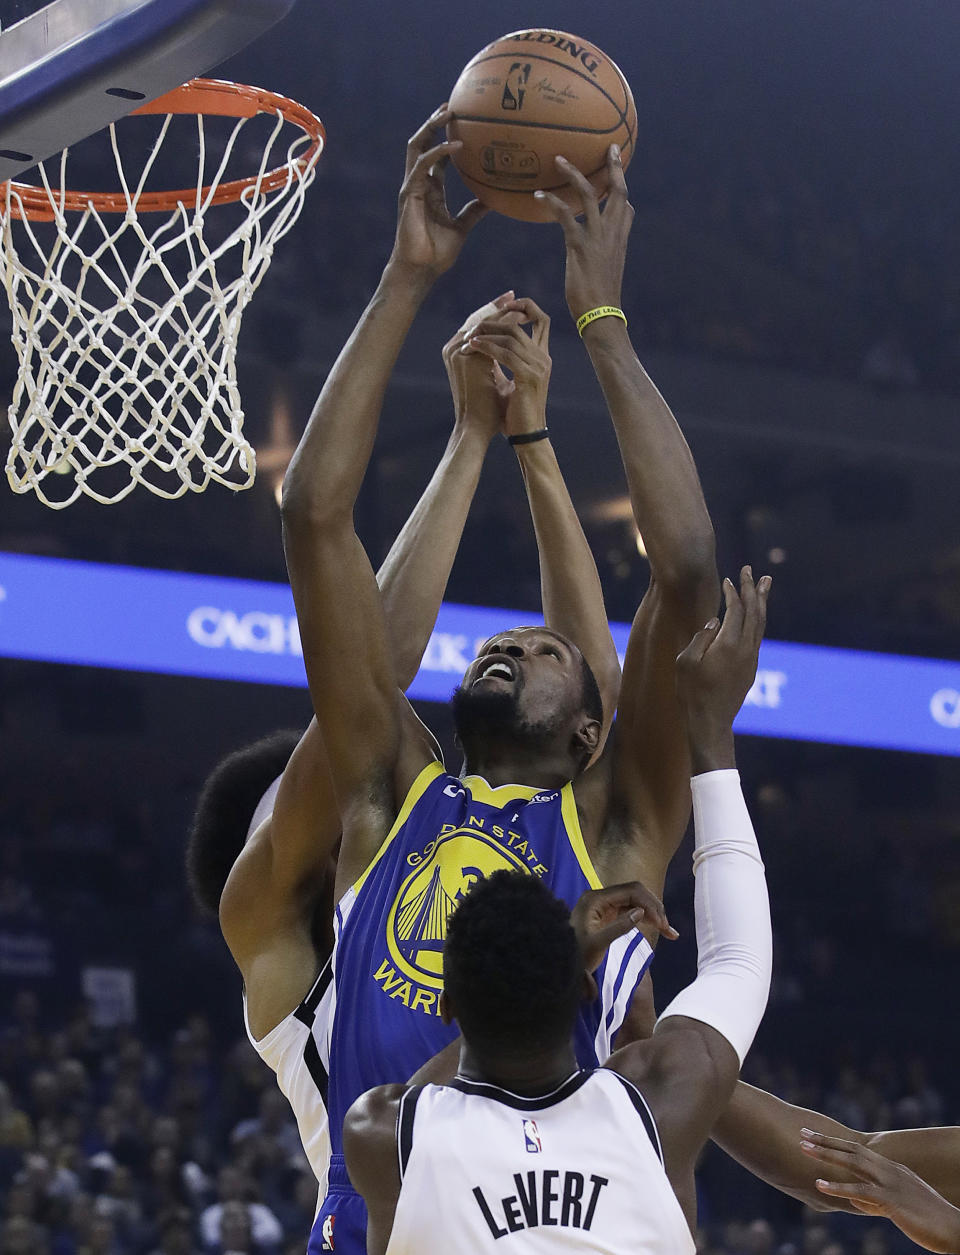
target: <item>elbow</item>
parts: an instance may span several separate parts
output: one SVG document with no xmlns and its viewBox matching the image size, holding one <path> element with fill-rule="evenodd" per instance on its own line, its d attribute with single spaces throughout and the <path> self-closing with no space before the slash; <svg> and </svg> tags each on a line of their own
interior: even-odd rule
<svg viewBox="0 0 960 1255">
<path fill-rule="evenodd" d="M 308 531 L 313 534 L 332 527 L 342 525 L 344 518 L 352 519 L 352 502 L 344 507 L 333 495 L 318 490 L 317 486 L 310 484 L 307 477 L 298 473 L 292 465 L 283 480 L 280 509 L 284 534 L 297 534 Z"/>
<path fill-rule="evenodd" d="M 720 594 L 720 583 L 717 568 L 715 539 L 712 526 L 708 524 L 706 530 L 687 539 L 668 560 L 657 564 L 654 575 L 662 590 L 676 600 L 695 602 L 698 606 L 706 604 L 716 605 Z"/>
</svg>

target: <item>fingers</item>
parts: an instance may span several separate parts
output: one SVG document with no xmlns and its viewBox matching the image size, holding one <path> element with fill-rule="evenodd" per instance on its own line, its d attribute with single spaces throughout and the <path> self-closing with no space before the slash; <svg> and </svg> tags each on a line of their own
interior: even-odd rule
<svg viewBox="0 0 960 1255">
<path fill-rule="evenodd" d="M 851 1139 L 845 1139 L 823 1134 L 808 1128 L 803 1128 L 800 1130 L 803 1140 L 800 1145 L 806 1145 L 844 1152 L 850 1154 L 855 1153 L 864 1149 L 861 1144 Z"/>
<path fill-rule="evenodd" d="M 464 349 L 465 353 L 476 352 L 488 357 L 515 375 L 522 372 L 528 364 L 517 352 L 515 342 L 505 336 L 482 335 L 472 337 Z"/>
<path fill-rule="evenodd" d="M 532 325 L 532 341 L 539 346 L 546 348 L 549 338 L 549 333 L 551 322 L 550 318 L 531 298 L 516 298 L 509 303 L 511 309 L 518 310 L 524 313 L 527 319 Z"/>
<path fill-rule="evenodd" d="M 508 290 L 474 311 L 466 318 L 453 339 L 462 338 L 468 338 L 467 333 L 473 331 L 482 321 L 495 316 L 502 311 L 514 300 L 514 290 Z"/>
<path fill-rule="evenodd" d="M 447 159 L 454 152 L 463 146 L 461 141 L 445 141 L 420 153 L 407 170 L 403 191 L 407 193 L 414 189 L 426 193 L 434 176 L 434 168 Z M 480 202 L 470 202 L 461 213 L 463 213 Z M 433 187 L 439 186 L 442 193 L 442 184 L 437 184 L 434 179 Z"/>
<path fill-rule="evenodd" d="M 575 213 L 567 203 L 552 193 L 544 190 L 538 190 L 534 192 L 534 197 L 547 208 L 551 215 L 561 226 L 568 243 L 577 229 Z"/>
<path fill-rule="evenodd" d="M 626 201 L 629 196 L 624 173 L 619 145 L 611 144 L 608 150 L 607 157 L 608 195 L 611 201 L 622 199 Z"/>
<path fill-rule="evenodd" d="M 855 1144 L 847 1144 L 843 1149 L 831 1148 L 805 1139 L 800 1142 L 800 1146 L 803 1153 L 819 1162 L 833 1167 L 842 1168 L 848 1172 L 857 1173 L 860 1169 L 856 1162 L 854 1155 Z M 839 1138 L 833 1140 L 839 1143 Z M 849 1150 L 846 1146 L 854 1147 Z"/>
<path fill-rule="evenodd" d="M 590 935 L 590 952 L 598 952 L 606 949 L 615 941 L 642 923 L 642 912 L 636 911 L 632 913 L 620 915 L 610 923 L 592 931 Z M 637 920 L 631 919 L 631 914 L 639 916 Z"/>
<path fill-rule="evenodd" d="M 476 224 L 490 212 L 488 207 L 484 205 L 478 200 L 474 199 L 467 203 L 455 216 L 454 220 L 465 234 L 472 230 Z"/>
<path fill-rule="evenodd" d="M 815 1183 L 818 1191 L 829 1196 L 847 1199 L 860 1209 L 870 1214 L 875 1214 L 881 1207 L 882 1201 L 878 1196 L 879 1191 L 876 1186 L 861 1182 L 833 1182 L 818 1178 Z"/>
<path fill-rule="evenodd" d="M 452 116 L 452 112 L 445 103 L 438 107 L 408 141 L 406 155 L 405 177 L 409 177 L 420 157 L 434 146 L 436 136 L 445 126 Z"/>
<path fill-rule="evenodd" d="M 766 630 L 767 602 L 772 586 L 772 576 L 764 575 L 757 584 L 757 613 L 754 625 L 756 637 L 755 645 L 758 649 Z"/>
<path fill-rule="evenodd" d="M 801 1132 L 800 1147 L 804 1154 L 820 1163 L 836 1168 L 847 1177 L 853 1176 L 859 1178 L 859 1189 L 863 1191 L 870 1187 L 880 1186 L 890 1169 L 889 1161 L 855 1141 L 829 1136 L 804 1128 Z"/>
<path fill-rule="evenodd" d="M 582 211 L 589 225 L 595 225 L 599 220 L 600 215 L 599 200 L 597 193 L 586 177 L 570 162 L 565 157 L 557 156 L 555 162 L 558 168 L 579 195 L 582 205 Z"/>
<path fill-rule="evenodd" d="M 680 667 L 691 667 L 701 662 L 707 650 L 716 638 L 720 629 L 720 620 L 714 617 L 703 628 L 698 631 L 684 650 L 678 655 L 677 662 Z"/>
<path fill-rule="evenodd" d="M 511 395 L 515 390 L 515 384 L 512 379 L 508 379 L 499 363 L 493 362 L 491 373 L 494 385 L 499 395 L 505 399 Z"/>
<path fill-rule="evenodd" d="M 644 923 L 653 924 L 661 934 L 671 940 L 675 939 L 680 935 L 669 922 L 662 901 L 640 882 L 630 882 L 596 891 L 594 909 L 601 911 L 618 910 L 634 927 Z"/>
<path fill-rule="evenodd" d="M 721 631 L 724 640 L 739 641 L 742 632 L 745 615 L 744 603 L 732 581 L 726 576 L 722 586 L 725 604 L 723 623 Z M 741 582 L 744 578 L 744 573 L 750 568 L 744 567 L 741 573 Z M 752 574 L 749 581 L 752 588 Z"/>
</svg>

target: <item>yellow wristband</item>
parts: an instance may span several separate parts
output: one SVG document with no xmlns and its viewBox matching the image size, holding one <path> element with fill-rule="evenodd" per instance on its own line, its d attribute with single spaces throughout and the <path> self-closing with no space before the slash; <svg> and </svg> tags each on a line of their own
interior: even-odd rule
<svg viewBox="0 0 960 1255">
<path fill-rule="evenodd" d="M 576 322 L 576 330 L 582 336 L 584 328 L 599 319 L 606 317 L 617 317 L 627 326 L 627 319 L 622 310 L 616 307 L 606 305 L 597 307 L 581 315 Z"/>
</svg>

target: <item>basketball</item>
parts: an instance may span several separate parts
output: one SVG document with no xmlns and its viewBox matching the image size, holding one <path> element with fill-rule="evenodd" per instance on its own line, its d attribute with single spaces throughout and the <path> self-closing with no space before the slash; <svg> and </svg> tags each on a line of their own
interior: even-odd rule
<svg viewBox="0 0 960 1255">
<path fill-rule="evenodd" d="M 635 149 L 637 118 L 632 94 L 624 76 L 613 61 L 589 41 L 556 30 L 532 29 L 510 33 L 486 46 L 465 67 L 451 92 L 449 104 L 454 116 L 448 126 L 448 136 L 464 145 L 451 159 L 469 189 L 487 206 L 509 217 L 530 221 L 550 221 L 550 211 L 532 195 L 537 189 L 549 190 L 576 207 L 580 202 L 554 163 L 555 156 L 564 156 L 602 192 L 606 186 L 606 157 L 611 142 L 620 145 L 623 167 L 629 163 Z"/>
</svg>

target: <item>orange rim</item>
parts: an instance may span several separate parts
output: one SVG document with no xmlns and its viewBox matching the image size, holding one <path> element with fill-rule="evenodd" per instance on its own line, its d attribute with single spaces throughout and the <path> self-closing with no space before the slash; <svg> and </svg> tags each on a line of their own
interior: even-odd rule
<svg viewBox="0 0 960 1255">
<path fill-rule="evenodd" d="M 310 110 L 287 97 L 267 90 L 222 80 L 197 78 L 132 111 L 132 116 L 157 114 L 207 115 L 239 118 L 280 113 L 286 121 L 301 128 L 312 142 L 293 164 L 294 168 L 307 169 L 322 149 L 326 137 L 322 122 Z M 238 201 L 247 189 L 257 186 L 264 192 L 271 192 L 285 185 L 290 177 L 291 165 L 285 163 L 262 176 L 257 175 L 222 183 L 210 197 L 211 185 L 201 188 L 202 199 L 210 198 L 210 204 L 221 205 Z M 51 221 L 56 215 L 45 187 L 8 180 L 4 187 L 13 216 Z M 90 206 L 104 214 L 126 213 L 129 207 L 127 196 L 122 193 L 102 193 L 65 191 L 62 198 L 62 211 L 84 211 Z M 136 202 L 136 211 L 148 213 L 174 210 L 178 204 L 197 200 L 197 187 L 172 191 L 143 193 Z M 19 202 L 8 195 L 15 192 Z"/>
</svg>

